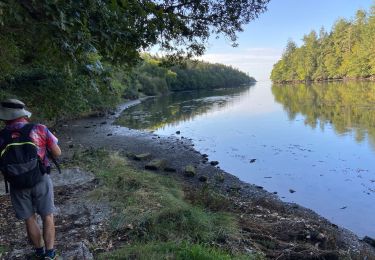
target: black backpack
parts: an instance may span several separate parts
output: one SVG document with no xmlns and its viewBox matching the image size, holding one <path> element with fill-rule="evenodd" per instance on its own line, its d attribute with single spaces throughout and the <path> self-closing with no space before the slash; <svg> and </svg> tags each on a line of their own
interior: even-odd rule
<svg viewBox="0 0 375 260">
<path fill-rule="evenodd" d="M 42 178 L 46 171 L 41 158 L 37 155 L 38 148 L 36 144 L 34 144 L 29 136 L 34 124 L 27 124 L 20 129 L 14 130 L 3 129 L 0 134 L 4 141 L 0 148 L 0 169 L 3 174 L 6 188 L 6 192 L 8 192 L 8 188 L 7 183 L 10 183 L 11 187 L 15 189 L 24 189 L 33 187 L 42 180 Z M 17 132 L 17 137 L 12 139 L 12 136 Z"/>
</svg>

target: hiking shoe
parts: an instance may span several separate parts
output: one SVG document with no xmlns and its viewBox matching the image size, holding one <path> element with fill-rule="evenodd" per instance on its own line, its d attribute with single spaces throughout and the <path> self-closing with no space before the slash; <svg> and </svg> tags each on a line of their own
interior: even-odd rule
<svg viewBox="0 0 375 260">
<path fill-rule="evenodd" d="M 55 249 L 51 249 L 53 250 L 46 250 L 44 257 L 44 260 L 56 260 L 60 258 L 58 256 Z"/>
</svg>

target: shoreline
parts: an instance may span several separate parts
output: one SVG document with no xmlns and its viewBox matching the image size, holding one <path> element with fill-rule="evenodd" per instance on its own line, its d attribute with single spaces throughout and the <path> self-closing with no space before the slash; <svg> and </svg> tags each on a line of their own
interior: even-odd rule
<svg viewBox="0 0 375 260">
<path fill-rule="evenodd" d="M 154 160 L 164 160 L 167 167 L 152 169 L 153 174 L 172 178 L 182 185 L 190 198 L 206 199 L 202 192 L 209 190 L 223 195 L 227 204 L 227 211 L 235 218 L 240 232 L 229 244 L 237 252 L 248 254 L 257 251 L 269 259 L 375 259 L 375 248 L 371 246 L 372 240 L 365 242 L 349 230 L 335 225 L 312 210 L 294 203 L 284 202 L 276 195 L 265 190 L 260 186 L 248 183 L 210 163 L 207 156 L 195 150 L 191 140 L 177 136 L 159 136 L 153 133 L 131 129 L 112 124 L 122 110 L 139 103 L 142 100 L 132 100 L 119 105 L 117 110 L 108 113 L 65 122 L 57 126 L 56 134 L 63 152 L 62 162 L 67 163 L 62 175 L 52 174 L 56 188 L 56 202 L 59 212 L 56 218 L 58 230 L 57 247 L 63 252 L 65 259 L 76 259 L 69 256 L 91 256 L 86 259 L 93 259 L 98 252 L 92 248 L 99 234 L 107 234 L 106 227 L 111 214 L 111 208 L 107 203 L 86 200 L 87 195 L 101 185 L 91 172 L 85 172 L 72 163 L 76 155 L 87 153 L 102 149 L 128 157 L 129 165 L 140 171 L 144 171 L 147 165 Z M 23 222 L 17 221 L 8 225 L 0 225 L 1 229 L 0 242 L 9 246 L 10 251 L 5 252 L 5 259 L 20 259 L 31 250 L 23 236 Z M 11 211 L 9 196 L 0 194 L 0 199 L 5 206 L 0 211 L 0 218 L 4 223 Z M 122 246 L 121 241 L 116 242 L 116 247 L 112 248 L 112 237 L 108 237 L 102 242 L 111 245 L 109 249 L 99 249 L 108 252 Z M 144 159 L 135 160 L 136 155 L 144 155 L 148 154 Z M 193 168 L 194 174 L 186 174 L 188 166 Z M 68 234 L 72 235 L 75 239 L 65 239 Z"/>
<path fill-rule="evenodd" d="M 312 210 L 301 206 L 294 203 L 284 202 L 276 195 L 263 189 L 262 187 L 244 182 L 230 173 L 228 173 L 204 161 L 204 156 L 195 150 L 191 142 L 187 138 L 181 139 L 177 136 L 160 137 L 155 134 L 143 131 L 135 130 L 112 124 L 115 120 L 124 109 L 142 102 L 146 98 L 126 102 L 119 106 L 115 113 L 103 117 L 87 118 L 72 121 L 69 121 L 69 125 L 63 124 L 59 126 L 57 135 L 61 138 L 64 150 L 69 151 L 76 145 L 95 148 L 102 147 L 118 150 L 128 153 L 139 154 L 149 152 L 153 158 L 159 158 L 166 159 L 173 168 L 178 169 L 182 169 L 188 164 L 194 164 L 198 173 L 198 177 L 204 172 L 211 176 L 221 174 L 225 174 L 225 182 L 219 187 L 223 192 L 233 189 L 239 189 L 242 197 L 249 199 L 266 199 L 273 203 L 301 213 L 307 215 L 311 218 L 317 219 L 340 230 L 348 236 L 360 238 L 352 232 L 329 222 L 329 221 L 316 213 Z M 139 163 L 138 167 L 145 167 Z"/>
<path fill-rule="evenodd" d="M 271 80 L 272 83 L 277 84 L 314 84 L 321 83 L 340 82 L 375 82 L 375 75 L 373 75 L 368 77 L 352 78 L 348 77 L 331 79 L 308 80 L 291 80 L 273 81 Z"/>
</svg>

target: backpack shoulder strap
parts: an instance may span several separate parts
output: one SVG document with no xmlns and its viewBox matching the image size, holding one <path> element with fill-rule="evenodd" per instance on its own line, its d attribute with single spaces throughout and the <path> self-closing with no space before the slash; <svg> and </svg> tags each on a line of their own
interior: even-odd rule
<svg viewBox="0 0 375 260">
<path fill-rule="evenodd" d="M 20 140 L 22 140 L 23 142 L 27 141 L 31 141 L 30 138 L 30 133 L 34 127 L 35 125 L 36 124 L 29 123 L 27 124 L 25 124 L 20 130 L 19 128 L 20 135 L 21 133 Z"/>
<path fill-rule="evenodd" d="M 23 142 L 27 141 L 31 141 L 29 135 L 35 125 L 36 124 L 28 123 L 20 129 L 21 137 Z M 46 155 L 55 165 L 58 170 L 58 171 L 61 175 L 61 169 L 59 164 L 55 158 L 50 153 L 48 149 Z"/>
<path fill-rule="evenodd" d="M 12 142 L 12 131 L 8 129 L 5 128 L 0 131 L 0 136 L 3 140 L 3 142 L 0 147 L 0 151 L 4 149 L 8 144 Z"/>
<path fill-rule="evenodd" d="M 0 136 L 3 140 L 3 142 L 0 147 L 0 152 L 2 152 L 8 144 L 12 142 L 12 136 L 11 138 L 12 133 L 11 131 L 5 128 L 0 131 Z M 7 178 L 6 180 L 5 175 L 3 175 L 4 177 L 5 193 L 8 194 L 9 192 L 9 188 Z"/>
</svg>

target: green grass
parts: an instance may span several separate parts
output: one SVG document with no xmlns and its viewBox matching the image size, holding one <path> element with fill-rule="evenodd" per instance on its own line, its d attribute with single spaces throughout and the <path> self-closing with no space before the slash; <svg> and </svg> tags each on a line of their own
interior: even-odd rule
<svg viewBox="0 0 375 260">
<path fill-rule="evenodd" d="M 6 247 L 2 245 L 0 245 L 0 260 L 2 256 L 7 250 L 7 247 Z"/>
<path fill-rule="evenodd" d="M 98 259 L 137 259 L 141 260 L 162 259 L 191 260 L 223 260 L 262 259 L 257 256 L 247 256 L 231 255 L 222 250 L 198 244 L 179 243 L 171 242 L 163 242 L 159 243 L 138 243 L 134 245 L 126 246 L 114 252 L 102 254 Z"/>
<path fill-rule="evenodd" d="M 229 213 L 218 210 L 211 210 L 202 203 L 194 203 L 195 199 L 186 199 L 182 185 L 172 178 L 136 169 L 129 164 L 126 159 L 118 154 L 101 150 L 97 151 L 87 151 L 76 156 L 76 164 L 83 166 L 94 172 L 102 184 L 91 195 L 91 199 L 109 201 L 113 207 L 114 213 L 110 223 L 110 230 L 114 236 L 126 234 L 132 246 L 126 246 L 108 254 L 103 254 L 100 259 L 122 259 L 126 258 L 137 259 L 234 259 L 229 251 L 223 251 L 213 244 L 225 249 L 226 242 L 238 236 L 239 232 L 235 218 Z M 245 259 L 255 259 L 247 255 Z"/>
</svg>

